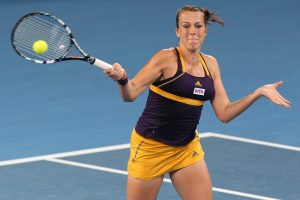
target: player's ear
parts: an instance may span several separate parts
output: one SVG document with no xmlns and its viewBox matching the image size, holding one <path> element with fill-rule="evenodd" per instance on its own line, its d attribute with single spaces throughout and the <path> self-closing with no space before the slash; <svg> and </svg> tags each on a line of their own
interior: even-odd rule
<svg viewBox="0 0 300 200">
<path fill-rule="evenodd" d="M 208 32 L 208 26 L 206 24 L 205 31 L 205 36 L 207 36 Z"/>
<path fill-rule="evenodd" d="M 175 29 L 176 36 L 179 40 L 180 35 L 179 34 L 178 28 Z"/>
</svg>

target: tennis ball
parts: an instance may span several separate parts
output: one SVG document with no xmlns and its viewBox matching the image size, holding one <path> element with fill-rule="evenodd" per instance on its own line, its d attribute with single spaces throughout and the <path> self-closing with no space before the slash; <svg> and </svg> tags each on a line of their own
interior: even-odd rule
<svg viewBox="0 0 300 200">
<path fill-rule="evenodd" d="M 34 42 L 32 48 L 34 52 L 38 54 L 42 54 L 46 52 L 48 49 L 48 45 L 46 41 L 42 40 L 38 40 Z"/>
</svg>

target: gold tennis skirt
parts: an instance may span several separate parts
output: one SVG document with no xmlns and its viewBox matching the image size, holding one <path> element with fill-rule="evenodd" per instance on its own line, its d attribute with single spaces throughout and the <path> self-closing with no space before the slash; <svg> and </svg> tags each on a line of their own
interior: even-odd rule
<svg viewBox="0 0 300 200">
<path fill-rule="evenodd" d="M 180 169 L 195 163 L 200 160 L 204 159 L 204 152 L 202 149 L 199 137 L 197 133 L 196 136 L 191 142 L 184 146 L 171 146 L 149 139 L 143 137 L 134 130 L 132 132 L 130 146 L 130 156 L 128 162 L 128 174 L 133 177 L 141 179 L 148 180 L 156 178 L 162 176 L 167 173 Z"/>
</svg>

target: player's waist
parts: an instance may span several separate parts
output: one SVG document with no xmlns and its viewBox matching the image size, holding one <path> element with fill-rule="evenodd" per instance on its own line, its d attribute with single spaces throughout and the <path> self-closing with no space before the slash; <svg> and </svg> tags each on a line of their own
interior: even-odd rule
<svg viewBox="0 0 300 200">
<path fill-rule="evenodd" d="M 142 124 L 137 124 L 135 128 L 136 132 L 140 135 L 148 139 L 151 139 L 155 141 L 160 142 L 167 145 L 174 146 L 183 146 L 187 144 L 195 138 L 196 134 L 195 128 L 190 127 L 189 129 L 182 129 L 177 127 L 173 127 L 167 126 L 154 129 L 150 127 L 146 127 L 141 125 Z"/>
</svg>

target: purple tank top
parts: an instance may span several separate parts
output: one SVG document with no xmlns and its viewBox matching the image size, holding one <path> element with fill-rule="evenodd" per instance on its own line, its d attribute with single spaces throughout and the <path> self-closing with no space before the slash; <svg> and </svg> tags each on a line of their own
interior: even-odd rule
<svg viewBox="0 0 300 200">
<path fill-rule="evenodd" d="M 176 74 L 172 77 L 162 81 L 154 82 L 150 87 L 148 98 L 145 108 L 135 127 L 136 132 L 146 138 L 152 139 L 172 146 L 180 146 L 185 145 L 194 139 L 196 133 L 196 129 L 199 122 L 204 101 L 213 100 L 215 92 L 212 78 L 202 55 L 199 52 L 199 58 L 204 69 L 205 75 L 204 77 L 196 77 L 185 72 L 185 66 L 179 47 L 176 51 L 178 56 L 178 65 Z"/>
</svg>

